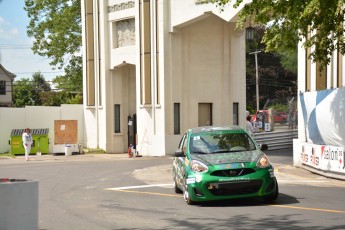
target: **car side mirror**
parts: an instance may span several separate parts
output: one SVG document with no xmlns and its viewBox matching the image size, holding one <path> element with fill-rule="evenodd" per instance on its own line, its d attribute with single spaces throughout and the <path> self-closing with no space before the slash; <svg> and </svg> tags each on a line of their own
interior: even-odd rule
<svg viewBox="0 0 345 230">
<path fill-rule="evenodd" d="M 260 146 L 260 150 L 268 150 L 268 145 L 266 144 L 260 144 L 259 148 Z"/>
<path fill-rule="evenodd" d="M 174 156 L 177 157 L 185 157 L 185 155 L 181 149 L 177 149 L 179 150 L 175 151 Z"/>
</svg>

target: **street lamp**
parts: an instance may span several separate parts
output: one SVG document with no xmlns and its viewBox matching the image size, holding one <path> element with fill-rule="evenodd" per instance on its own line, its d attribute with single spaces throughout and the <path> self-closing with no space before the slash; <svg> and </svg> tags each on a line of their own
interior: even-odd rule
<svg viewBox="0 0 345 230">
<path fill-rule="evenodd" d="M 250 26 L 246 28 L 246 40 L 253 41 L 254 39 L 254 28 L 251 26 Z"/>
</svg>

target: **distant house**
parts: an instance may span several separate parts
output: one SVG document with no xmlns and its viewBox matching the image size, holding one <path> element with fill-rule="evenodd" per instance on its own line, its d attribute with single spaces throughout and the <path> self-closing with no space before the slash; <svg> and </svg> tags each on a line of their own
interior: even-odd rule
<svg viewBox="0 0 345 230">
<path fill-rule="evenodd" d="M 13 82 L 16 75 L 8 71 L 0 64 L 0 107 L 12 107 L 12 101 L 13 95 L 12 97 Z"/>
</svg>

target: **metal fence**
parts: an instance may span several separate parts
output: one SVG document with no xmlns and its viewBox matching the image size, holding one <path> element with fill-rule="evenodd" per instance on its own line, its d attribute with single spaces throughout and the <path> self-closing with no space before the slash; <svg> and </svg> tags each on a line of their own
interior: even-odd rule
<svg viewBox="0 0 345 230">
<path fill-rule="evenodd" d="M 293 139 L 297 139 L 298 137 L 298 130 L 296 129 L 291 129 L 293 130 L 285 129 L 287 130 L 282 130 L 270 132 L 255 133 L 254 136 L 255 141 L 259 144 L 267 144 L 268 146 L 268 150 L 288 149 L 293 147 Z"/>
</svg>

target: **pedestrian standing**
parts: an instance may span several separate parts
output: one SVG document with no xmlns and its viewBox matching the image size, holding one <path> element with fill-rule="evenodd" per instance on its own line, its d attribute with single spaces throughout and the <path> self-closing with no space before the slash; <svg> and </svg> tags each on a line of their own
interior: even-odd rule
<svg viewBox="0 0 345 230">
<path fill-rule="evenodd" d="M 28 128 L 26 128 L 23 133 L 22 136 L 23 148 L 24 146 L 25 152 L 25 158 L 27 162 L 29 160 L 29 156 L 31 148 L 33 142 L 31 132 L 30 134 L 30 129 Z"/>
<path fill-rule="evenodd" d="M 251 116 L 247 116 L 246 129 L 248 133 L 252 136 L 253 132 L 254 134 L 254 129 L 252 123 L 250 122 L 251 120 Z"/>
</svg>

